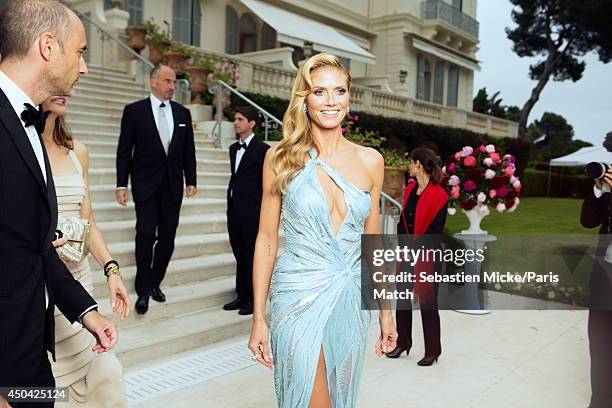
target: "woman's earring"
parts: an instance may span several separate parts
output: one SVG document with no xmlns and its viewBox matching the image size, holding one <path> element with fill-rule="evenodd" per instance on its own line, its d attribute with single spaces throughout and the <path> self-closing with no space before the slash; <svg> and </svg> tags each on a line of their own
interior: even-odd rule
<svg viewBox="0 0 612 408">
<path fill-rule="evenodd" d="M 350 111 L 350 109 L 347 105 L 346 112 L 349 113 Z"/>
<path fill-rule="evenodd" d="M 307 105 L 304 104 L 303 108 L 304 114 L 307 114 L 308 110 Z"/>
</svg>

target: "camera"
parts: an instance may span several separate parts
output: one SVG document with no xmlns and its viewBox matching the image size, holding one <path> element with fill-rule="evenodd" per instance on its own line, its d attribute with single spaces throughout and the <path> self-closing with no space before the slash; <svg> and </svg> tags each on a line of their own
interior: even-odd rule
<svg viewBox="0 0 612 408">
<path fill-rule="evenodd" d="M 591 162 L 586 165 L 585 170 L 586 175 L 590 178 L 595 180 L 599 180 L 603 179 L 606 173 L 612 166 L 608 164 L 599 162 Z"/>
</svg>

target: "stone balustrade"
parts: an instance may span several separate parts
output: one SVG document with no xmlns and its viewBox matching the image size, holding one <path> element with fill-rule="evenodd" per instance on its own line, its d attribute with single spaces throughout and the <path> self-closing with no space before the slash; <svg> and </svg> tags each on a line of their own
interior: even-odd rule
<svg viewBox="0 0 612 408">
<path fill-rule="evenodd" d="M 423 122 L 440 126 L 447 126 L 466 129 L 479 133 L 500 137 L 517 137 L 518 131 L 518 123 L 452 107 L 443 106 L 357 85 L 353 85 L 351 89 L 351 106 L 353 110 L 390 117 Z M 236 84 L 236 88 L 240 91 L 267 95 L 289 100 L 291 93 L 291 88 L 296 74 L 295 70 L 249 61 L 243 58 L 225 55 L 220 53 L 202 52 L 202 55 L 214 61 L 218 68 L 228 68 L 234 65 L 239 68 L 239 79 Z"/>
</svg>

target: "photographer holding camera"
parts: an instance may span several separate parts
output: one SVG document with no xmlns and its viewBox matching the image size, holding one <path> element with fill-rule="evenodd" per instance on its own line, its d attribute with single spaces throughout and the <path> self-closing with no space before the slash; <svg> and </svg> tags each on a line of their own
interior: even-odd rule
<svg viewBox="0 0 612 408">
<path fill-rule="evenodd" d="M 607 408 L 612 407 L 612 388 L 609 383 L 612 376 L 612 243 L 610 239 L 612 226 L 612 166 L 601 163 L 588 163 L 586 171 L 588 176 L 595 179 L 595 184 L 583 203 L 581 215 L 581 224 L 588 229 L 600 226 L 600 237 L 596 254 L 596 259 L 591 276 L 591 300 L 588 325 L 589 347 L 591 359 L 591 380 L 592 394 L 590 408 Z M 612 153 L 612 132 L 608 132 L 604 146 L 608 151 Z"/>
</svg>

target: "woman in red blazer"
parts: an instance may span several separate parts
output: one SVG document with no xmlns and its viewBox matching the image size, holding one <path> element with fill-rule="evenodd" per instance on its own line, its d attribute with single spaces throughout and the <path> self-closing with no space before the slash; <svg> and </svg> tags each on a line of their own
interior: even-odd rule
<svg viewBox="0 0 612 408">
<path fill-rule="evenodd" d="M 448 195 L 444 187 L 440 185 L 443 179 L 442 169 L 436 164 L 437 160 L 435 152 L 427 148 L 417 148 L 410 153 L 409 172 L 413 179 L 405 186 L 403 209 L 398 226 L 398 234 L 411 234 L 411 238 L 417 238 L 425 234 L 442 234 L 446 220 Z M 417 279 L 413 288 L 414 295 L 419 301 L 424 332 L 425 348 L 425 356 L 417 364 L 421 366 L 431 366 L 438 358 L 441 353 L 440 330 L 440 322 L 436 298 L 437 292 L 437 286 L 433 284 L 422 283 Z M 396 313 L 396 322 L 399 335 L 396 348 L 385 355 L 390 358 L 398 358 L 404 351 L 408 354 L 412 345 L 411 329 L 412 325 L 412 312 L 410 304 L 406 305 L 401 304 Z M 420 262 L 415 265 L 414 271 L 433 273 L 435 264 L 431 262 Z"/>
</svg>

